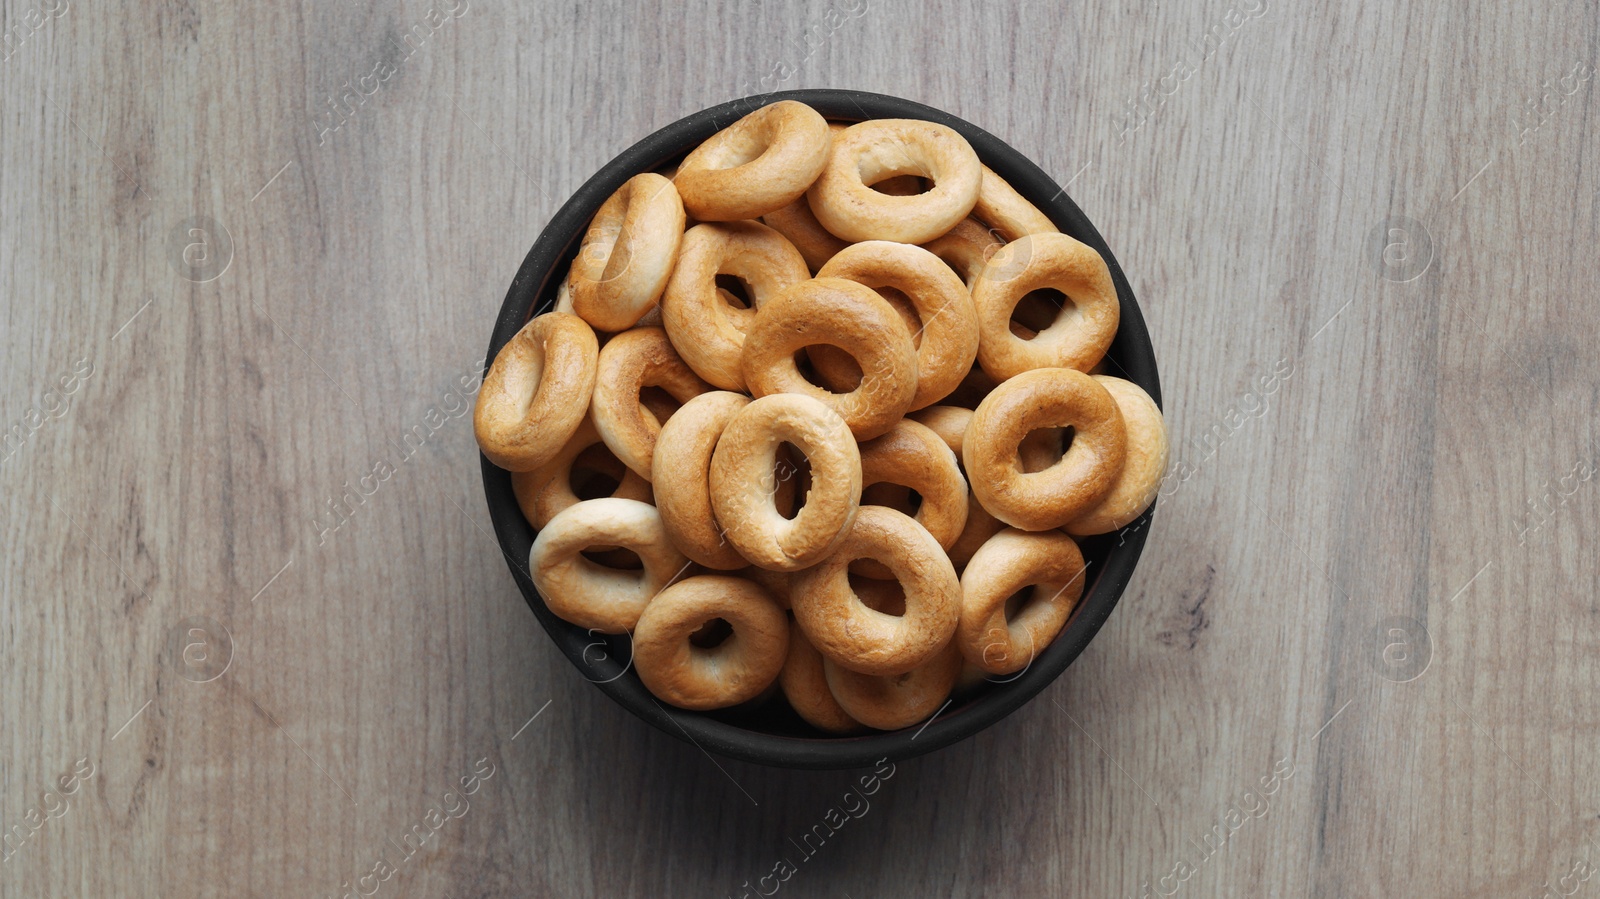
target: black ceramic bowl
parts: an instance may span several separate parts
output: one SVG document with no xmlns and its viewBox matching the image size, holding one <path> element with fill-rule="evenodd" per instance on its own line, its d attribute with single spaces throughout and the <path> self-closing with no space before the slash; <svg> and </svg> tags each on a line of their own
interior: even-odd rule
<svg viewBox="0 0 1600 899">
<path fill-rule="evenodd" d="M 490 516 L 513 576 L 539 622 L 585 678 L 632 713 L 665 732 L 710 751 L 763 764 L 796 768 L 864 767 L 884 757 L 897 761 L 947 746 L 980 731 L 1020 707 L 1053 681 L 1084 649 L 1108 617 L 1130 579 L 1148 533 L 1149 512 L 1120 532 L 1081 541 L 1088 569 L 1084 595 L 1063 632 L 1025 671 L 984 686 L 978 693 L 951 702 L 927 723 L 900 731 L 844 737 L 827 736 L 806 724 L 777 696 L 762 706 L 701 713 L 678 710 L 656 701 L 632 671 L 628 638 L 595 635 L 550 613 L 527 573 L 527 558 L 535 534 L 516 504 L 509 474 L 483 459 L 482 468 Z M 1139 384 L 1160 404 L 1157 368 L 1145 323 L 1120 266 L 1096 229 L 1052 178 L 1022 154 L 982 129 L 944 112 L 900 98 L 847 90 L 798 90 L 747 97 L 695 113 L 649 135 L 612 160 L 577 190 L 550 222 L 526 256 L 508 292 L 491 339 L 488 362 L 532 315 L 549 310 L 588 224 L 600 205 L 631 176 L 673 163 L 710 136 L 758 107 L 787 98 L 807 103 L 829 120 L 856 121 L 873 118 L 916 118 L 941 123 L 963 134 L 985 163 L 1046 214 L 1064 232 L 1096 249 L 1108 264 L 1121 304 L 1121 326 L 1108 354 L 1112 371 Z"/>
</svg>

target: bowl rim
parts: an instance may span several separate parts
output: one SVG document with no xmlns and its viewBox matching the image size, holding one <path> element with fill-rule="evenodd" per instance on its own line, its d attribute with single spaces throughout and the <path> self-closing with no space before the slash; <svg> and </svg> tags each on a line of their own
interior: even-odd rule
<svg viewBox="0 0 1600 899">
<path fill-rule="evenodd" d="M 668 707 L 647 692 L 636 676 L 628 677 L 632 659 L 620 660 L 618 643 L 559 619 L 548 609 L 527 572 L 526 557 L 534 534 L 516 502 L 508 474 L 480 455 L 486 498 L 496 536 L 513 577 L 539 623 L 583 676 L 630 712 L 660 730 L 709 752 L 765 765 L 803 769 L 868 767 L 882 760 L 901 761 L 948 746 L 981 731 L 1020 708 L 1050 684 L 1081 654 L 1115 608 L 1133 573 L 1145 543 L 1154 506 L 1122 530 L 1093 540 L 1116 538 L 1097 575 L 1091 576 L 1067 626 L 1026 670 L 947 713 L 953 699 L 917 728 L 839 737 L 798 737 L 752 730 L 714 716 Z M 658 129 L 620 153 L 581 185 L 551 218 L 523 260 L 509 288 L 492 334 L 484 369 L 531 315 L 552 304 L 558 280 L 598 207 L 632 175 L 661 168 L 719 130 L 760 107 L 785 99 L 806 103 L 830 120 L 909 118 L 933 121 L 956 130 L 973 146 L 981 160 L 1045 213 L 1063 232 L 1093 247 L 1106 260 L 1119 298 L 1121 321 L 1113 347 L 1122 376 L 1142 386 L 1160 406 L 1161 398 L 1155 354 L 1141 312 L 1122 269 L 1097 229 L 1052 177 L 1022 153 L 981 128 L 942 110 L 890 95 L 843 89 L 800 89 L 747 96 L 701 110 Z"/>
</svg>

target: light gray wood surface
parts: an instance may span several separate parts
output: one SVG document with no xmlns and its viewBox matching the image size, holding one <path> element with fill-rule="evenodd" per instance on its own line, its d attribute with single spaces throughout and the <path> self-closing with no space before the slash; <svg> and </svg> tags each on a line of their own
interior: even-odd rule
<svg viewBox="0 0 1600 899">
<path fill-rule="evenodd" d="M 1600 526 L 1596 364 L 1600 27 L 1592 4 L 1391 3 L 977 4 L 868 0 L 774 4 L 690 2 L 647 11 L 616 3 L 205 4 L 0 0 L 0 503 L 0 827 L 14 835 L 0 870 L 0 896 L 319 896 L 343 894 L 418 821 L 431 836 L 376 892 L 383 897 L 738 895 L 745 885 L 801 896 L 1499 896 L 1600 892 L 1600 612 L 1592 535 Z M 637 721 L 585 683 L 535 626 L 491 536 L 459 385 L 476 371 L 506 285 L 545 220 L 597 167 L 646 133 L 696 109 L 762 89 L 845 86 L 901 95 L 954 112 L 1006 139 L 1056 175 L 1108 238 L 1140 298 L 1158 353 L 1177 462 L 1190 466 L 1161 503 L 1141 568 L 1107 627 L 1064 677 L 1023 710 L 971 741 L 895 768 L 863 813 L 804 861 L 789 841 L 825 821 L 860 772 L 792 773 L 710 757 Z M 342 517 L 331 509 L 348 484 L 365 495 Z M 759 881 L 782 858 L 799 867 L 785 882 Z M 478 770 L 468 808 L 445 796 Z"/>
</svg>

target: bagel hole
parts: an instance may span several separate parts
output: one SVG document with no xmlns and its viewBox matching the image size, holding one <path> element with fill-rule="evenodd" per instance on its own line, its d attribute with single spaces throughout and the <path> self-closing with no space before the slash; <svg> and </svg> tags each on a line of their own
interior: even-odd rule
<svg viewBox="0 0 1600 899">
<path fill-rule="evenodd" d="M 1052 467 L 1063 458 L 1075 434 L 1075 429 L 1069 426 L 1040 428 L 1030 431 L 1020 444 L 1018 450 L 1018 456 L 1023 473 L 1036 473 Z"/>
<path fill-rule="evenodd" d="M 778 513 L 786 519 L 793 520 L 804 506 L 806 495 L 809 489 L 811 473 L 809 461 L 799 447 L 789 442 L 783 442 L 775 455 L 774 476 L 774 483 L 780 487 L 785 484 L 793 485 L 790 503 L 775 503 Z"/>
<path fill-rule="evenodd" d="M 575 466 L 571 480 L 571 488 L 574 495 L 581 501 L 613 496 L 620 485 L 620 480 L 603 471 L 577 469 Z"/>
<path fill-rule="evenodd" d="M 1037 592 L 1033 585 L 1028 585 L 1019 590 L 1005 601 L 1005 617 L 1008 622 L 1016 620 L 1024 611 L 1032 605 Z"/>
<path fill-rule="evenodd" d="M 858 389 L 863 377 L 862 370 L 854 358 L 841 348 L 825 343 L 804 347 L 797 351 L 794 357 L 796 368 L 804 379 L 822 390 L 837 394 L 846 394 Z M 823 378 L 813 358 L 813 352 L 830 357 L 833 378 Z"/>
<path fill-rule="evenodd" d="M 655 419 L 658 424 L 664 423 L 682 405 L 670 393 L 661 387 L 653 386 L 643 386 L 640 391 L 640 403 Z"/>
<path fill-rule="evenodd" d="M 933 183 L 931 179 L 912 174 L 895 175 L 891 174 L 868 185 L 877 192 L 892 196 L 913 196 L 925 193 L 933 188 Z"/>
<path fill-rule="evenodd" d="M 1070 303 L 1065 294 L 1053 288 L 1041 288 L 1025 294 L 1018 302 L 1012 313 L 1010 325 L 1013 334 L 1025 340 L 1029 340 L 1051 327 L 1057 320 L 1063 308 Z"/>
<path fill-rule="evenodd" d="M 902 617 L 905 613 L 905 594 L 903 585 L 896 580 L 874 578 L 850 572 L 847 577 L 851 589 L 862 604 L 880 613 L 894 617 Z"/>
<path fill-rule="evenodd" d="M 723 298 L 736 308 L 750 309 L 754 308 L 747 283 L 733 274 L 717 274 L 714 279 L 716 288 L 722 291 Z"/>
<path fill-rule="evenodd" d="M 622 463 L 602 444 L 597 444 L 582 451 L 574 460 L 570 470 L 569 485 L 572 492 L 580 501 L 613 496 L 626 472 Z"/>
<path fill-rule="evenodd" d="M 643 563 L 639 556 L 631 550 L 620 547 L 594 546 L 580 552 L 583 558 L 603 568 L 625 571 L 638 571 L 643 569 Z"/>
<path fill-rule="evenodd" d="M 733 628 L 728 621 L 720 617 L 716 617 L 707 621 L 689 635 L 689 641 L 693 647 L 704 649 L 713 649 L 725 642 L 733 633 Z"/>
</svg>

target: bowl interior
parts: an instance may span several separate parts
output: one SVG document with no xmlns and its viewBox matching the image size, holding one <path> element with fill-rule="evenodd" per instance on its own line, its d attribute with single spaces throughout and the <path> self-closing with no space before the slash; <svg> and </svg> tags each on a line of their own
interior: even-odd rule
<svg viewBox="0 0 1600 899">
<path fill-rule="evenodd" d="M 595 634 L 561 620 L 548 610 L 528 575 L 527 558 L 535 533 L 516 504 L 509 474 L 485 460 L 481 461 L 490 516 L 512 575 L 540 623 L 583 676 L 635 714 L 664 731 L 711 751 L 759 763 L 798 768 L 863 767 L 883 758 L 899 761 L 965 738 L 1009 714 L 1043 689 L 1078 656 L 1107 618 L 1129 580 L 1143 546 L 1153 508 L 1120 532 L 1079 541 L 1088 567 L 1084 594 L 1063 632 L 1023 673 L 995 679 L 973 693 L 955 698 L 925 724 L 900 731 L 845 737 L 828 736 L 808 726 L 778 696 L 763 704 L 708 713 L 687 712 L 656 701 L 631 671 L 629 639 Z M 753 96 L 697 112 L 646 137 L 606 165 L 573 194 L 542 232 L 514 277 L 493 332 L 488 363 L 531 316 L 553 308 L 556 290 L 592 217 L 604 200 L 633 175 L 671 165 L 705 139 L 758 107 L 787 98 L 807 103 L 828 119 L 850 122 L 873 118 L 913 118 L 939 122 L 963 134 L 983 161 L 1071 236 L 1098 250 L 1110 269 L 1121 304 L 1121 327 L 1107 355 L 1111 372 L 1141 385 L 1159 405 L 1161 398 L 1153 349 L 1137 304 L 1120 266 L 1094 227 L 1054 180 L 1019 152 L 976 126 L 936 109 L 899 98 L 847 90 L 800 90 Z"/>
</svg>

